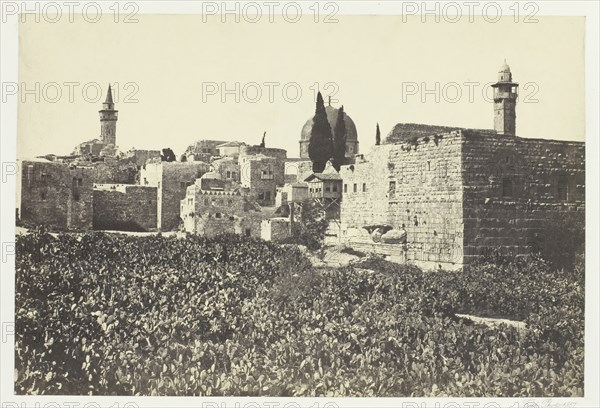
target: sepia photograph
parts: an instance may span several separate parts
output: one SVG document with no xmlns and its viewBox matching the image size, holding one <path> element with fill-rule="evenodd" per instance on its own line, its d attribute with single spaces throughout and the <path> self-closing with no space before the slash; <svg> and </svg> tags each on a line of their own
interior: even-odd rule
<svg viewBox="0 0 600 408">
<path fill-rule="evenodd" d="M 594 2 L 351 2 L 166 2 L 20 2 L 2 1 L 2 407 L 265 407 L 598 407 L 598 4 Z"/>
</svg>

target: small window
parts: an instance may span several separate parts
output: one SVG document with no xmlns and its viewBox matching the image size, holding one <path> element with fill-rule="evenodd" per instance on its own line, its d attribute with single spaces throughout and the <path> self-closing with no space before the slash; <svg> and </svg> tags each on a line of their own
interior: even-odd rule
<svg viewBox="0 0 600 408">
<path fill-rule="evenodd" d="M 353 192 L 356 193 L 357 191 L 357 185 L 355 182 L 353 185 Z"/>
<path fill-rule="evenodd" d="M 347 193 L 348 189 L 347 186 L 348 188 L 347 184 L 344 184 L 344 188 L 343 189 L 344 193 Z"/>
<path fill-rule="evenodd" d="M 207 206 L 210 204 L 209 199 L 205 199 L 204 201 L 204 205 Z"/>
<path fill-rule="evenodd" d="M 513 195 L 513 183 L 511 178 L 509 177 L 504 177 L 502 180 L 502 196 L 505 197 L 512 197 Z"/>
<path fill-rule="evenodd" d="M 236 179 L 237 175 L 237 174 L 234 170 L 231 174 L 231 178 L 234 179 Z"/>
<path fill-rule="evenodd" d="M 246 228 L 245 231 L 245 235 L 248 237 L 252 236 L 251 235 L 251 230 L 250 228 Z"/>
<path fill-rule="evenodd" d="M 261 179 L 273 179 L 273 172 L 271 167 L 270 166 L 266 168 L 264 168 L 262 169 L 261 174 Z"/>
<path fill-rule="evenodd" d="M 390 181 L 389 184 L 389 188 L 388 192 L 390 196 L 391 196 L 395 195 L 396 189 L 396 181 Z"/>
<path fill-rule="evenodd" d="M 227 171 L 226 174 L 226 178 L 230 179 L 231 177 L 231 171 Z"/>
<path fill-rule="evenodd" d="M 366 183 L 363 183 L 362 186 L 362 192 L 366 192 L 367 191 L 367 187 Z"/>
<path fill-rule="evenodd" d="M 220 213 L 215 213 L 215 218 L 219 218 L 218 219 L 222 218 L 222 214 Z"/>
</svg>

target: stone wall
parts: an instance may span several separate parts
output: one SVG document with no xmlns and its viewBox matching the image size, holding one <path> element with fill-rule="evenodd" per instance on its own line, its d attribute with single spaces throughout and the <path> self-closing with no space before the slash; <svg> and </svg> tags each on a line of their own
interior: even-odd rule
<svg viewBox="0 0 600 408">
<path fill-rule="evenodd" d="M 104 184 L 104 185 L 94 185 L 93 198 L 94 213 L 93 224 L 93 228 L 99 230 L 147 231 L 155 230 L 157 227 L 157 188 L 148 186 Z"/>
<path fill-rule="evenodd" d="M 227 185 L 232 185 L 240 182 L 241 173 L 240 166 L 237 161 L 232 158 L 227 157 L 222 159 L 214 160 L 211 164 L 214 169 L 219 175 L 221 179 L 227 183 Z"/>
<path fill-rule="evenodd" d="M 218 156 L 220 151 L 216 147 L 227 142 L 223 141 L 215 140 L 199 140 L 189 145 L 184 153 L 186 156 L 193 155 L 197 161 L 201 155 Z"/>
<path fill-rule="evenodd" d="M 283 186 L 285 183 L 285 179 L 287 154 L 286 150 L 277 148 L 265 148 L 258 146 L 249 146 L 245 145 L 240 147 L 240 165 L 242 161 L 243 156 L 252 156 L 261 155 L 276 159 L 273 162 L 274 178 L 276 186 Z"/>
<path fill-rule="evenodd" d="M 258 206 L 251 203 L 246 196 L 238 191 L 202 191 L 196 183 L 188 188 L 186 197 L 181 202 L 182 219 L 185 231 L 206 236 L 212 236 L 227 233 L 231 233 L 255 237 L 261 237 L 261 223 L 267 215 L 263 214 Z"/>
<path fill-rule="evenodd" d="M 88 167 L 71 167 L 64 163 L 37 161 L 23 161 L 20 163 L 21 179 L 19 184 L 20 192 L 20 202 L 18 206 L 20 210 L 20 220 L 27 225 L 45 225 L 57 229 L 73 230 L 88 229 L 92 227 L 93 212 L 92 201 L 92 169 Z"/>
<path fill-rule="evenodd" d="M 356 240 L 369 241 L 368 232 L 362 227 L 387 223 L 394 228 L 404 227 L 407 232 L 406 259 L 430 267 L 442 267 L 453 268 L 462 263 L 462 241 L 463 237 L 461 167 L 461 132 L 454 131 L 435 137 L 422 137 L 410 142 L 404 142 L 394 145 L 387 144 L 374 147 L 368 155 L 358 156 L 355 164 L 342 167 L 340 173 L 343 178 L 341 212 L 342 234 Z"/>
<path fill-rule="evenodd" d="M 263 220 L 261 226 L 261 237 L 263 240 L 275 242 L 280 242 L 290 237 L 291 235 L 290 222 L 288 218 L 270 218 L 272 219 Z"/>
<path fill-rule="evenodd" d="M 276 195 L 277 172 L 283 171 L 283 166 L 278 167 L 279 160 L 275 158 L 263 156 L 240 156 L 239 160 L 241 175 L 241 186 L 250 189 L 250 198 L 256 201 L 263 206 L 274 206 Z M 281 179 L 283 181 L 283 173 L 280 173 Z"/>
<path fill-rule="evenodd" d="M 493 252 L 513 256 L 543 249 L 546 240 L 555 238 L 544 233 L 545 224 L 570 213 L 584 221 L 585 211 L 585 143 L 537 139 L 530 139 L 479 132 L 465 131 L 462 153 L 464 188 L 464 222 L 465 226 L 464 249 L 464 262 L 468 263 L 477 258 Z"/>
<path fill-rule="evenodd" d="M 158 150 L 149 150 L 131 149 L 127 154 L 127 158 L 131 160 L 137 167 L 139 169 L 145 165 L 147 161 L 152 160 L 160 160 L 161 156 L 161 152 Z"/>
<path fill-rule="evenodd" d="M 361 227 L 388 224 L 395 229 L 404 226 L 407 232 L 407 243 L 405 252 L 401 258 L 428 268 L 456 268 L 492 253 L 514 256 L 540 250 L 553 237 L 543 232 L 546 224 L 568 215 L 583 221 L 585 212 L 585 143 L 523 138 L 499 135 L 492 131 L 468 130 L 463 129 L 427 136 L 413 134 L 398 143 L 377 146 L 365 157 L 358 156 L 355 165 L 342 166 L 343 196 L 341 211 L 342 234 L 351 246 L 377 248 L 382 245 L 373 244 L 368 232 Z M 381 254 L 390 250 L 381 248 Z"/>
<path fill-rule="evenodd" d="M 312 167 L 312 161 L 303 159 L 301 160 L 294 159 L 292 160 L 288 160 L 285 164 L 285 170 L 286 176 L 291 176 L 286 182 L 297 182 L 302 183 L 309 175 L 313 174 Z"/>
<path fill-rule="evenodd" d="M 98 162 L 93 163 L 94 168 L 93 171 L 93 182 L 97 184 L 133 184 L 137 183 L 138 179 L 139 168 L 136 163 L 133 157 L 116 161 Z"/>
<path fill-rule="evenodd" d="M 188 186 L 194 183 L 196 179 L 209 171 L 210 167 L 207 163 L 199 162 L 162 162 L 158 163 L 147 163 L 146 168 L 141 171 L 140 179 L 142 185 L 157 186 L 157 228 L 162 231 L 169 231 L 178 228 L 181 222 L 180 213 L 181 200 L 186 196 L 186 190 Z"/>
</svg>

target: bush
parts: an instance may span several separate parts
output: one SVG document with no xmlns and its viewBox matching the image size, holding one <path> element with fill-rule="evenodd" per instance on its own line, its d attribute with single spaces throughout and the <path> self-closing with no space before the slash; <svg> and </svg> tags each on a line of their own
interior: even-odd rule
<svg viewBox="0 0 600 408">
<path fill-rule="evenodd" d="M 583 285 L 539 262 L 517 262 L 501 266 L 488 264 L 473 267 L 462 273 L 447 272 L 425 273 L 413 266 L 393 264 L 379 258 L 367 258 L 355 265 L 336 269 L 315 269 L 298 249 L 231 234 L 212 238 L 194 236 L 184 239 L 158 236 L 144 237 L 115 236 L 102 233 L 51 236 L 42 230 L 17 238 L 16 274 L 15 390 L 17 394 L 330 396 L 392 396 L 519 397 L 581 396 L 583 392 Z M 488 326 L 457 319 L 455 312 L 525 319 L 529 328 L 523 332 L 508 326 Z"/>
<path fill-rule="evenodd" d="M 302 203 L 301 216 L 299 222 L 292 223 L 291 230 L 291 237 L 282 243 L 305 245 L 309 249 L 315 250 L 321 248 L 329 222 L 325 218 L 325 213 L 318 205 L 311 200 L 307 200 Z"/>
</svg>

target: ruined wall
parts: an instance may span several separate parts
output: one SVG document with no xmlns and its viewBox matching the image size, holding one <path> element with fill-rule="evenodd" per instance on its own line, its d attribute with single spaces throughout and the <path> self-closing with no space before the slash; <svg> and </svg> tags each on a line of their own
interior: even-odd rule
<svg viewBox="0 0 600 408">
<path fill-rule="evenodd" d="M 210 140 L 200 140 L 195 142 L 188 146 L 184 154 L 186 155 L 194 155 L 197 161 L 201 155 L 218 156 L 220 151 L 216 147 L 220 145 L 226 143 L 226 141 Z"/>
<path fill-rule="evenodd" d="M 127 158 L 131 160 L 137 167 L 139 169 L 145 165 L 148 160 L 160 160 L 161 156 L 161 152 L 158 150 L 149 150 L 131 149 L 127 154 Z"/>
<path fill-rule="evenodd" d="M 85 167 L 71 167 L 63 163 L 35 161 L 21 161 L 20 166 L 21 171 L 20 194 L 20 218 L 23 223 L 33 225 L 46 225 L 58 229 L 91 229 L 93 216 L 92 199 L 92 169 Z"/>
<path fill-rule="evenodd" d="M 94 212 L 93 225 L 94 229 L 103 230 L 146 231 L 156 230 L 157 226 L 157 188 L 148 186 L 103 184 L 105 185 L 95 185 L 93 193 L 93 200 Z"/>
<path fill-rule="evenodd" d="M 545 245 L 545 240 L 554 239 L 543 231 L 546 224 L 571 214 L 583 221 L 585 214 L 584 204 L 585 196 L 585 143 L 535 139 L 530 139 L 479 132 L 466 131 L 463 143 L 464 213 L 465 232 L 464 243 L 464 259 L 466 263 L 495 251 L 500 254 L 513 256 L 539 250 Z"/>
<path fill-rule="evenodd" d="M 363 158 L 358 156 L 355 165 L 343 166 L 340 172 L 343 179 L 341 211 L 342 235 L 365 240 L 369 239 L 363 225 L 389 224 L 395 228 L 405 227 L 407 234 L 405 260 L 421 263 L 428 267 L 452 267 L 462 263 L 463 226 L 462 222 L 461 135 L 458 130 L 443 135 L 419 137 L 412 141 L 376 146 Z"/>
<path fill-rule="evenodd" d="M 135 184 L 138 180 L 139 169 L 133 158 L 127 158 L 116 161 L 98 162 L 93 163 L 93 182 L 97 184 Z"/>
</svg>

